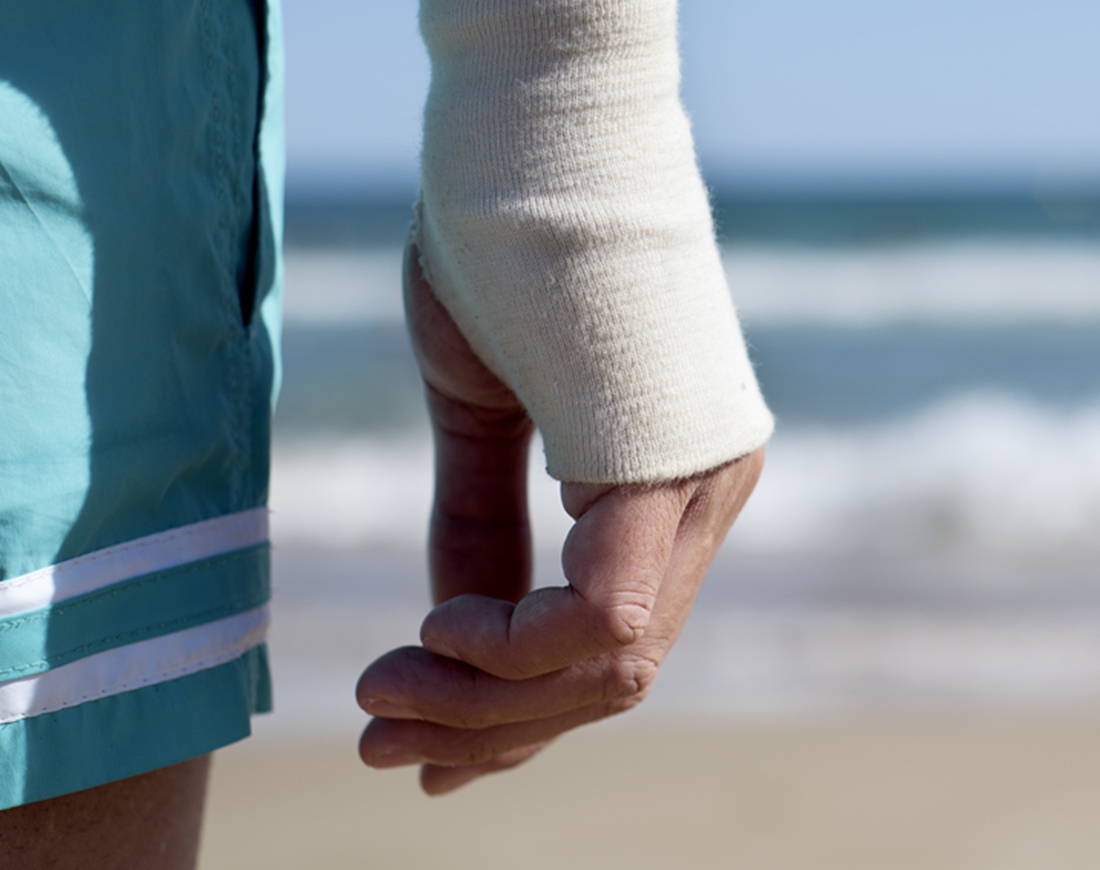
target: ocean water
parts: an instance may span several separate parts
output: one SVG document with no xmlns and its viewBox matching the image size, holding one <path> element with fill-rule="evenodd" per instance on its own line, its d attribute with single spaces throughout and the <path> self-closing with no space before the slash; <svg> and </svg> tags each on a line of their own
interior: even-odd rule
<svg viewBox="0 0 1100 870">
<path fill-rule="evenodd" d="M 716 563 L 688 627 L 648 704 L 649 715 L 768 718 L 892 709 L 1100 706 L 1100 244 L 1078 224 L 1060 234 L 1017 223 L 976 233 L 974 216 L 933 210 L 939 230 L 833 238 L 746 232 L 723 248 L 725 266 L 761 381 L 779 422 L 762 482 Z M 365 235 L 369 243 L 353 244 L 337 231 L 328 242 L 316 227 L 348 225 L 322 211 L 288 248 L 284 391 L 277 417 L 272 501 L 276 554 L 275 658 L 290 711 L 281 727 L 311 731 L 355 727 L 349 689 L 363 664 L 392 645 L 412 642 L 426 606 L 422 546 L 431 486 L 430 446 L 419 386 L 400 318 L 400 233 Z M 539 583 L 562 583 L 555 555 L 569 524 L 535 447 L 530 464 Z M 857 228 L 873 224 L 856 210 L 844 219 Z"/>
<path fill-rule="evenodd" d="M 725 261 L 764 391 L 779 421 L 765 480 L 745 519 L 744 547 L 761 550 L 878 552 L 899 549 L 1093 554 L 1100 545 L 1100 245 L 981 242 L 816 252 L 727 247 Z M 293 489 L 296 508 L 282 508 L 285 539 L 343 545 L 387 542 L 412 547 L 419 541 L 420 527 L 408 521 L 428 500 L 428 437 L 419 384 L 401 321 L 398 281 L 400 249 L 290 249 L 287 265 L 286 379 L 277 419 L 277 488 Z M 536 500 L 536 516 L 558 534 L 556 499 Z M 352 471 L 368 484 L 341 498 L 327 490 L 349 479 Z M 534 451 L 532 474 L 538 484 L 539 451 Z"/>
</svg>

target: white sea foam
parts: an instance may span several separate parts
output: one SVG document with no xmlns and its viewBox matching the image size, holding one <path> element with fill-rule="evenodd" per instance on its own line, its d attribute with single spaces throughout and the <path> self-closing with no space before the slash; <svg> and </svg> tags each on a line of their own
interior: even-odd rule
<svg viewBox="0 0 1100 870">
<path fill-rule="evenodd" d="M 746 547 L 762 549 L 888 550 L 895 549 L 994 551 L 1012 553 L 1100 552 L 1100 406 L 1062 414 L 1014 399 L 990 395 L 970 395 L 952 398 L 906 419 L 861 428 L 805 430 L 789 437 L 777 436 L 770 449 L 767 474 L 743 518 L 738 535 Z"/>
<path fill-rule="evenodd" d="M 406 548 L 421 548 L 425 537 L 432 490 L 432 453 L 428 432 L 423 431 L 392 437 L 321 438 L 275 446 L 272 483 L 272 524 L 275 540 L 339 547 L 366 545 Z M 530 504 L 538 541 L 549 548 L 557 547 L 567 531 L 570 522 L 560 505 L 556 484 L 540 470 L 541 449 L 532 450 Z"/>
<path fill-rule="evenodd" d="M 285 316 L 288 322 L 308 324 L 328 324 L 352 322 L 394 322 L 400 320 L 403 315 L 400 288 L 402 250 L 396 247 L 357 250 L 289 249 L 285 261 L 286 277 Z"/>
<path fill-rule="evenodd" d="M 733 294 L 744 319 L 751 324 L 826 323 L 841 325 L 874 325 L 898 321 L 995 323 L 1100 321 L 1100 245 L 1028 241 L 943 242 L 876 248 L 857 247 L 829 249 L 736 246 L 724 248 L 723 259 Z M 300 323 L 392 322 L 401 317 L 400 285 L 401 251 L 397 247 L 360 250 L 291 249 L 287 255 L 287 320 Z"/>
<path fill-rule="evenodd" d="M 731 291 L 746 322 L 763 324 L 822 323 L 871 326 L 900 321 L 1000 324 L 1042 322 L 1079 324 L 1084 320 L 1100 321 L 1100 245 L 1022 241 L 992 241 L 927 244 L 872 248 L 807 249 L 727 248 L 723 256 Z"/>
<path fill-rule="evenodd" d="M 854 427 L 779 431 L 770 446 L 765 476 L 738 525 L 735 545 L 746 550 L 807 552 L 972 551 L 1042 554 L 1100 552 L 1100 405 L 1062 413 L 1003 396 L 976 394 L 955 397 L 903 419 Z M 389 439 L 367 437 L 296 442 L 276 447 L 273 484 L 273 525 L 277 539 L 333 545 L 374 544 L 419 548 L 423 539 L 431 490 L 431 452 L 426 432 Z M 557 548 L 568 526 L 555 486 L 541 470 L 541 453 L 536 448 L 532 458 L 531 497 L 537 544 L 547 552 Z"/>
<path fill-rule="evenodd" d="M 352 546 L 362 544 L 392 544 L 417 547 L 424 538 L 432 485 L 432 453 L 426 431 L 391 439 L 366 437 L 352 438 L 319 438 L 275 446 L 271 487 L 271 520 L 274 540 L 330 546 Z"/>
</svg>

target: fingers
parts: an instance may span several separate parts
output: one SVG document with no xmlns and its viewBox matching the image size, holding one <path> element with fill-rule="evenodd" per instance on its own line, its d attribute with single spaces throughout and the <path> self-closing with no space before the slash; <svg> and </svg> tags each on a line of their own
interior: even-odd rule
<svg viewBox="0 0 1100 870">
<path fill-rule="evenodd" d="M 504 724 L 547 719 L 585 707 L 604 703 L 610 711 L 641 697 L 653 683 L 659 662 L 655 655 L 652 659 L 638 649 L 588 660 L 563 670 L 522 681 L 503 680 L 465 663 L 414 646 L 391 651 L 370 665 L 360 678 L 357 688 L 358 703 L 367 713 L 392 719 L 421 720 L 454 728 L 485 729 Z"/>
<path fill-rule="evenodd" d="M 498 726 L 479 730 L 454 728 L 421 721 L 406 721 L 381 718 L 374 718 L 364 731 L 359 744 L 360 757 L 367 764 L 380 770 L 398 766 L 429 763 L 448 767 L 479 765 L 522 748 L 545 744 L 564 732 L 620 711 L 601 704 L 587 707 L 546 719 Z"/>
<path fill-rule="evenodd" d="M 647 630 L 675 542 L 681 516 L 690 497 L 690 489 L 683 487 L 643 489 L 613 488 L 586 506 L 566 540 L 562 560 L 568 587 L 538 590 L 512 605 L 471 596 L 456 597 L 432 611 L 421 626 L 421 641 L 427 649 L 467 662 L 475 667 L 506 680 L 524 680 L 556 671 L 597 655 L 630 646 L 640 640 Z"/>
<path fill-rule="evenodd" d="M 421 786 L 430 794 L 443 794 L 484 774 L 516 766 L 563 731 L 632 707 L 646 696 L 663 658 L 680 631 L 715 551 L 755 484 L 763 460 L 761 452 L 697 479 L 647 489 L 563 486 L 563 501 L 578 520 L 562 554 L 571 587 L 533 592 L 517 604 L 480 595 L 460 595 L 437 608 L 424 623 L 424 647 L 399 649 L 378 660 L 363 674 L 358 689 L 360 705 L 375 717 L 364 733 L 359 750 L 365 762 L 378 768 L 422 764 Z"/>
<path fill-rule="evenodd" d="M 569 586 L 535 591 L 514 604 L 468 595 L 453 598 L 431 612 L 420 629 L 424 648 L 468 663 L 488 673 L 509 680 L 523 680 L 559 670 L 586 659 L 633 645 L 653 630 L 652 622 L 658 596 L 666 596 L 665 612 L 678 614 L 655 636 L 668 646 L 678 633 L 714 555 L 752 491 L 763 466 L 763 451 L 759 451 L 698 478 L 647 488 L 563 484 L 563 502 L 577 520 L 563 547 L 562 564 Z M 462 591 L 477 587 L 476 577 Z M 491 575 L 491 566 L 484 566 L 486 579 Z"/>
<path fill-rule="evenodd" d="M 415 764 L 422 765 L 421 786 L 428 794 L 439 795 L 456 789 L 485 774 L 509 769 L 523 763 L 564 732 L 629 708 L 629 703 L 613 705 L 598 704 L 546 719 L 476 730 L 452 728 L 425 722 L 374 718 L 364 731 L 359 746 L 360 756 L 365 764 L 380 770 Z"/>
<path fill-rule="evenodd" d="M 485 774 L 504 771 L 517 766 L 527 760 L 543 748 L 544 744 L 511 751 L 481 764 L 464 767 L 449 767 L 433 765 L 424 765 L 421 770 L 420 782 L 422 788 L 427 794 L 435 796 L 448 793 Z"/>
</svg>

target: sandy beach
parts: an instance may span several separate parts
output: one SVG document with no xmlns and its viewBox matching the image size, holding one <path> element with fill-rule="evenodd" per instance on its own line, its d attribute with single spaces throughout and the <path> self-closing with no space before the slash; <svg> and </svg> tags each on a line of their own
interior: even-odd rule
<svg viewBox="0 0 1100 870">
<path fill-rule="evenodd" d="M 425 604 L 419 559 L 404 551 L 319 551 L 286 544 L 276 552 L 276 616 L 272 634 L 278 713 L 256 719 L 257 737 L 219 753 L 214 772 L 201 870 L 392 868 L 582 868 L 733 868 L 737 870 L 1089 870 L 1100 866 L 1100 702 L 1100 606 L 1090 561 L 749 557 L 720 561 L 647 704 L 626 718 L 574 732 L 521 770 L 483 780 L 449 797 L 431 800 L 419 793 L 414 769 L 375 772 L 360 765 L 354 744 L 363 719 L 350 694 L 363 664 L 392 646 L 413 642 Z"/>
<path fill-rule="evenodd" d="M 1092 868 L 1100 866 L 1100 714 L 1007 716 L 969 715 L 821 720 L 788 725 L 613 723 L 570 735 L 521 770 L 484 780 L 444 799 L 428 799 L 418 791 L 413 770 L 374 772 L 358 764 L 353 743 L 261 738 L 220 752 L 214 770 L 201 870 L 392 868 L 714 868 L 848 870 L 1011 870 L 1015 868 Z"/>
</svg>

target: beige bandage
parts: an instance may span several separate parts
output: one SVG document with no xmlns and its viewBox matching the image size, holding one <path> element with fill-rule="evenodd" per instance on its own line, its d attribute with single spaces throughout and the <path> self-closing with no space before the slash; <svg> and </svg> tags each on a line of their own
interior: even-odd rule
<svg viewBox="0 0 1100 870">
<path fill-rule="evenodd" d="M 646 482 L 690 476 L 747 453 L 764 443 L 773 427 L 748 359 L 715 244 L 707 196 L 696 165 L 690 126 L 680 103 L 676 0 L 421 0 L 421 27 L 432 62 L 431 86 L 425 110 L 421 200 L 415 237 L 430 284 L 482 360 L 515 391 L 543 435 L 549 472 L 560 480 L 593 482 Z"/>
</svg>

